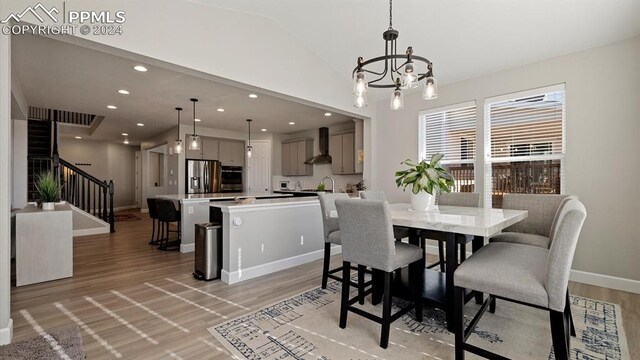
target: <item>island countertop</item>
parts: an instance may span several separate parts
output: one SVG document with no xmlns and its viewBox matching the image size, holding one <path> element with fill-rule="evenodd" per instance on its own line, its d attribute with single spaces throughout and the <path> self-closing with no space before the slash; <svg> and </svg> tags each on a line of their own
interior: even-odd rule
<svg viewBox="0 0 640 360">
<path fill-rule="evenodd" d="M 235 193 L 219 193 L 197 194 L 180 194 L 160 195 L 157 197 L 177 201 L 182 203 L 189 202 L 216 201 L 233 200 L 238 197 L 241 198 L 255 197 L 257 199 L 290 197 L 294 195 L 290 194 L 284 194 L 268 192 L 239 192 Z"/>
<path fill-rule="evenodd" d="M 206 205 L 210 207 L 219 208 L 224 211 L 245 209 L 267 207 L 274 207 L 296 205 L 319 204 L 319 201 L 317 197 L 292 197 L 290 198 L 274 198 L 258 199 L 251 203 L 223 202 L 212 202 Z"/>
</svg>

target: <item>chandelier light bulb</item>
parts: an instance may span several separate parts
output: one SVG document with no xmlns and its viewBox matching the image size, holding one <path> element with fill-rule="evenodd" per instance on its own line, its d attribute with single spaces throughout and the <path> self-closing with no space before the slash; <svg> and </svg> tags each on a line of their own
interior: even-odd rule
<svg viewBox="0 0 640 360">
<path fill-rule="evenodd" d="M 248 146 L 247 149 L 247 157 L 250 158 L 252 157 L 252 153 L 251 146 Z"/>
<path fill-rule="evenodd" d="M 367 96 L 365 92 L 364 94 L 357 95 L 359 94 L 354 95 L 354 107 L 358 108 L 362 108 L 366 106 L 367 106 Z"/>
<path fill-rule="evenodd" d="M 175 146 L 174 153 L 178 154 L 182 153 L 183 147 L 182 140 L 178 139 L 175 142 Z"/>
<path fill-rule="evenodd" d="M 195 135 L 192 135 L 190 141 L 189 146 L 189 150 L 200 150 L 200 141 L 199 136 Z"/>
<path fill-rule="evenodd" d="M 367 79 L 366 75 L 364 71 L 360 71 L 355 74 L 354 79 L 354 86 L 353 93 L 356 95 L 361 95 L 365 94 L 368 90 L 368 86 Z"/>
<path fill-rule="evenodd" d="M 404 105 L 403 102 L 403 94 L 401 90 L 397 89 L 392 93 L 391 97 L 390 108 L 392 110 L 397 110 L 402 109 Z"/>
<path fill-rule="evenodd" d="M 429 100 L 437 98 L 438 95 L 437 90 L 437 80 L 432 76 L 430 76 L 426 78 L 423 88 L 422 94 L 422 98 L 425 100 Z"/>
<path fill-rule="evenodd" d="M 415 64 L 412 62 L 408 62 L 404 67 L 404 71 L 402 77 L 402 88 L 414 88 L 418 86 L 418 75 Z"/>
</svg>

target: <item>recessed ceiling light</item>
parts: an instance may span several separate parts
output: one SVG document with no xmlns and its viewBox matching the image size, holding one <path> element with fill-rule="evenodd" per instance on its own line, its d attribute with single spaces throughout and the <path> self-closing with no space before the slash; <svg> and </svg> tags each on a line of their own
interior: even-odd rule
<svg viewBox="0 0 640 360">
<path fill-rule="evenodd" d="M 268 129 L 264 128 L 260 130 L 263 132 L 266 132 L 267 130 Z"/>
<path fill-rule="evenodd" d="M 249 94 L 249 97 L 254 99 L 258 97 L 256 94 Z"/>
<path fill-rule="evenodd" d="M 80 136 L 75 136 L 76 139 L 82 139 L 82 137 Z"/>
<path fill-rule="evenodd" d="M 118 93 L 125 95 L 131 94 L 130 93 L 129 91 L 124 89 L 120 89 L 119 91 L 118 89 Z"/>
<path fill-rule="evenodd" d="M 295 125 L 295 122 L 289 122 L 289 125 Z"/>
<path fill-rule="evenodd" d="M 218 108 L 217 111 L 220 112 L 224 112 L 225 111 L 224 108 Z"/>
<path fill-rule="evenodd" d="M 136 65 L 132 68 L 135 70 L 141 72 L 146 72 L 147 70 L 147 68 L 145 66 L 141 65 Z"/>
<path fill-rule="evenodd" d="M 333 115 L 329 112 L 327 112 L 323 115 L 327 117 L 331 116 Z"/>
<path fill-rule="evenodd" d="M 137 126 L 142 127 L 145 125 L 142 123 L 137 123 Z"/>
<path fill-rule="evenodd" d="M 125 144 L 129 144 L 129 141 L 130 140 L 126 139 L 122 142 Z"/>
<path fill-rule="evenodd" d="M 194 121 L 196 122 L 200 122 L 201 120 L 202 119 L 195 118 Z"/>
<path fill-rule="evenodd" d="M 112 109 L 117 109 L 117 107 L 113 105 L 108 105 L 107 108 Z"/>
<path fill-rule="evenodd" d="M 128 136 L 128 133 L 122 133 L 123 136 Z"/>
</svg>

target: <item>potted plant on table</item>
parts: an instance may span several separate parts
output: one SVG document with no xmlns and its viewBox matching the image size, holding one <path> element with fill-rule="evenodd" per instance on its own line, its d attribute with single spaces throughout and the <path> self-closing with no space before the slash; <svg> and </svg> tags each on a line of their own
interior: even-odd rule
<svg viewBox="0 0 640 360">
<path fill-rule="evenodd" d="M 55 202 L 57 201 L 61 187 L 56 180 L 51 172 L 44 172 L 37 175 L 36 180 L 35 187 L 43 210 L 55 210 Z"/>
<path fill-rule="evenodd" d="M 410 167 L 409 168 L 395 173 L 397 187 L 402 187 L 404 191 L 409 185 L 412 191 L 411 204 L 411 210 L 421 212 L 423 212 L 435 209 L 435 197 L 438 192 L 450 192 L 450 188 L 454 185 L 454 177 L 441 166 L 440 162 L 444 155 L 439 153 L 433 155 L 429 161 L 423 160 L 417 163 L 417 164 L 408 159 L 401 163 Z"/>
</svg>

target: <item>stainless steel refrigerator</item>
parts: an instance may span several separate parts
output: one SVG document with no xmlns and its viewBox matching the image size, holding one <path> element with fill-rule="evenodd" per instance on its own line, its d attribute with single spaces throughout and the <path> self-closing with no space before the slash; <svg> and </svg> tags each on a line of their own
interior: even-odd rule
<svg viewBox="0 0 640 360">
<path fill-rule="evenodd" d="M 216 160 L 186 160 L 186 188 L 185 192 L 188 194 L 193 194 L 216 193 L 220 192 L 220 185 L 221 163 Z"/>
</svg>

